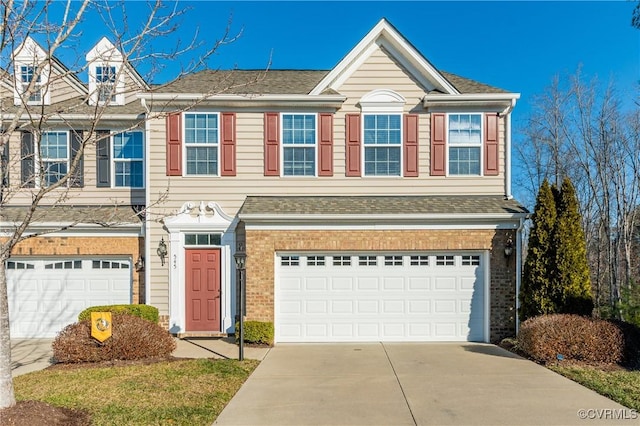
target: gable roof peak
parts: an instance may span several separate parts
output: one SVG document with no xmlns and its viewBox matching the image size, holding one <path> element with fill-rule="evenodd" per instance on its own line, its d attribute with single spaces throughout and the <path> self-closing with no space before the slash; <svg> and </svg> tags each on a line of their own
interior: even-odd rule
<svg viewBox="0 0 640 426">
<path fill-rule="evenodd" d="M 372 55 L 375 50 L 382 48 L 397 61 L 420 82 L 426 91 L 437 90 L 449 94 L 459 94 L 458 90 L 386 19 L 382 18 L 361 40 L 327 75 L 313 90 L 310 94 L 319 94 L 326 90 L 331 89 L 338 91 L 341 84 L 349 78 L 359 67 L 362 63 Z"/>
</svg>

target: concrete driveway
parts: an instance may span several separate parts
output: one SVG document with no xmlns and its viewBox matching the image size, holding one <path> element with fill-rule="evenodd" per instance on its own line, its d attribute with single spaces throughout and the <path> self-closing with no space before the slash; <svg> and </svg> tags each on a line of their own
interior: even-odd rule
<svg viewBox="0 0 640 426">
<path fill-rule="evenodd" d="M 377 344 L 279 344 L 268 353 L 263 361 L 217 419 L 216 425 L 595 425 L 640 424 L 638 414 L 542 367 L 492 345 L 480 344 Z"/>
</svg>

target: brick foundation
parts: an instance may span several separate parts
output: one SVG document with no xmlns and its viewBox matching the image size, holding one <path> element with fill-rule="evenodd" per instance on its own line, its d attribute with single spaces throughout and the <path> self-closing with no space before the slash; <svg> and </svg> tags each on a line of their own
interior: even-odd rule
<svg viewBox="0 0 640 426">
<path fill-rule="evenodd" d="M 495 342 L 515 334 L 515 254 L 506 259 L 504 249 L 507 239 L 513 236 L 514 231 L 494 230 L 445 230 L 323 231 L 299 231 L 245 230 L 247 258 L 246 266 L 247 318 L 251 320 L 266 321 L 274 321 L 274 259 L 276 251 L 324 251 L 328 252 L 345 251 L 373 251 L 377 252 L 398 251 L 435 251 L 490 250 L 490 341 Z"/>
</svg>

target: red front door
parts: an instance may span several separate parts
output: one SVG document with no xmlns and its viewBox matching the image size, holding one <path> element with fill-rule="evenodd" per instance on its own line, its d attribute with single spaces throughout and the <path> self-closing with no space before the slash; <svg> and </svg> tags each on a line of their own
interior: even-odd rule
<svg viewBox="0 0 640 426">
<path fill-rule="evenodd" d="M 220 249 L 186 249 L 186 278 L 185 282 L 186 292 L 186 331 L 220 331 Z"/>
</svg>

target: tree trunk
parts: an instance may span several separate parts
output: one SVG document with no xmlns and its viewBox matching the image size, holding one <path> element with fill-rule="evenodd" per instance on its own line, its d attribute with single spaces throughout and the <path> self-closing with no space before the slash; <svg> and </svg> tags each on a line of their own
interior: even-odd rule
<svg viewBox="0 0 640 426">
<path fill-rule="evenodd" d="M 12 378 L 11 365 L 11 352 L 10 331 L 8 301 L 8 290 L 6 272 L 6 260 L 4 256 L 0 256 L 0 261 L 0 409 L 10 407 L 16 404 Z"/>
</svg>

